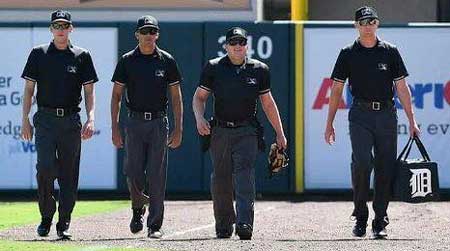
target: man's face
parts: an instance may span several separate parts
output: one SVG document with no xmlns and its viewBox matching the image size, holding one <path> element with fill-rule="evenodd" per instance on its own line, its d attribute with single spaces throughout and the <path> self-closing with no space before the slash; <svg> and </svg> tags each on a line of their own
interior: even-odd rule
<svg viewBox="0 0 450 251">
<path fill-rule="evenodd" d="M 62 42 L 68 40 L 69 34 L 73 29 L 73 26 L 69 23 L 61 21 L 56 22 L 50 24 L 50 31 L 52 32 L 54 39 L 58 42 Z"/>
<path fill-rule="evenodd" d="M 140 28 L 136 33 L 136 36 L 140 45 L 142 45 L 147 46 L 152 45 L 156 42 L 159 37 L 159 30 L 155 28 L 151 27 Z"/>
<path fill-rule="evenodd" d="M 364 19 L 359 21 L 355 23 L 355 27 L 358 29 L 360 36 L 374 35 L 378 27 L 379 23 L 378 19 L 368 18 L 369 19 Z"/>
<path fill-rule="evenodd" d="M 247 40 L 244 38 L 234 38 L 232 39 L 226 43 L 225 48 L 229 56 L 234 59 L 242 59 L 246 57 L 247 51 Z"/>
</svg>

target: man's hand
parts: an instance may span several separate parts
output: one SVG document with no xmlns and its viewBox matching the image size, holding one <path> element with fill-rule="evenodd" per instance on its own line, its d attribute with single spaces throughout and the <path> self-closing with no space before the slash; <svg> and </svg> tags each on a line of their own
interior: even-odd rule
<svg viewBox="0 0 450 251">
<path fill-rule="evenodd" d="M 94 130 L 94 121 L 92 120 L 87 120 L 83 127 L 81 131 L 81 139 L 84 140 L 90 139 L 92 137 Z"/>
<path fill-rule="evenodd" d="M 196 122 L 198 133 L 203 136 L 208 135 L 211 133 L 210 130 L 211 127 L 209 123 L 206 119 L 202 118 L 198 118 L 200 119 L 196 119 Z"/>
<path fill-rule="evenodd" d="M 123 148 L 123 140 L 118 126 L 114 126 L 112 129 L 112 139 L 113 145 L 117 148 Z"/>
<path fill-rule="evenodd" d="M 29 121 L 28 117 L 22 120 L 21 133 L 21 138 L 24 140 L 31 141 L 33 137 L 33 132 L 32 127 Z"/>
<path fill-rule="evenodd" d="M 276 138 L 277 146 L 282 150 L 288 149 L 287 148 L 287 140 L 284 134 L 277 134 Z"/>
<path fill-rule="evenodd" d="M 415 134 L 418 137 L 420 137 L 420 133 L 421 133 L 419 128 L 415 122 L 411 123 L 410 123 L 409 127 L 410 137 L 414 137 Z"/>
<path fill-rule="evenodd" d="M 325 140 L 325 142 L 331 145 L 335 142 L 335 131 L 333 126 L 331 125 L 327 125 L 324 136 Z"/>
<path fill-rule="evenodd" d="M 168 139 L 168 146 L 173 149 L 179 147 L 181 145 L 182 137 L 182 131 L 179 129 L 175 129 L 177 130 L 172 131 Z"/>
</svg>

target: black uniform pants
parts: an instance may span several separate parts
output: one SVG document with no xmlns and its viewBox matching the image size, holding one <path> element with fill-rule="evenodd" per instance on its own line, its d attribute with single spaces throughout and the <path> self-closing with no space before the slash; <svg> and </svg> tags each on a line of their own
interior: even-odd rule
<svg viewBox="0 0 450 251">
<path fill-rule="evenodd" d="M 349 114 L 349 125 L 352 150 L 352 159 L 351 166 L 354 208 L 353 216 L 362 221 L 367 221 L 368 217 L 368 209 L 367 204 L 370 187 L 370 174 L 374 168 L 374 190 L 373 207 L 375 214 L 375 219 L 380 220 L 387 216 L 387 209 L 391 193 L 391 181 L 394 174 L 395 164 L 397 152 L 397 119 L 396 108 L 394 107 L 378 111 L 374 111 L 366 108 L 355 105 L 351 107 Z"/>
<path fill-rule="evenodd" d="M 60 188 L 58 205 L 59 219 L 65 221 L 69 221 L 74 207 L 78 188 L 81 139 L 80 133 L 81 127 L 80 117 L 78 113 L 72 114 L 62 117 L 58 117 L 53 113 L 43 111 L 39 111 L 33 116 L 33 121 L 36 131 L 35 136 L 35 140 L 37 152 L 37 179 L 39 206 L 41 217 L 52 218 L 56 210 L 56 202 L 54 196 L 54 180 L 57 179 Z"/>
<path fill-rule="evenodd" d="M 141 208 L 149 203 L 149 212 L 147 220 L 147 227 L 157 231 L 161 228 L 163 221 L 167 166 L 167 150 L 168 128 L 168 122 L 167 117 L 163 117 L 147 121 L 139 119 L 130 118 L 125 128 L 125 153 L 124 172 L 126 176 L 132 204 L 132 208 Z M 148 195 L 144 194 L 145 190 L 147 190 Z"/>
<path fill-rule="evenodd" d="M 258 146 L 256 132 L 256 128 L 249 126 L 234 128 L 224 128 L 216 125 L 212 130 L 210 151 L 213 165 L 213 171 L 211 175 L 211 192 L 213 203 L 216 231 L 229 230 L 234 222 L 248 224 L 253 226 L 254 216 L 255 184 L 255 164 L 258 151 Z M 233 206 L 233 200 L 234 196 L 236 200 L 236 215 Z"/>
</svg>

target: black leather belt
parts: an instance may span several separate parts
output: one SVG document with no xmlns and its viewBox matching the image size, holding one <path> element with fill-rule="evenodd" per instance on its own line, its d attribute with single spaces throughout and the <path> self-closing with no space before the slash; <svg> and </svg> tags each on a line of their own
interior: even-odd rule
<svg viewBox="0 0 450 251">
<path fill-rule="evenodd" d="M 357 106 L 362 107 L 369 110 L 376 111 L 385 110 L 390 109 L 395 106 L 395 104 L 393 100 L 383 101 L 371 101 L 359 99 L 354 99 L 353 101 L 353 105 Z"/>
<path fill-rule="evenodd" d="M 154 119 L 161 118 L 166 116 L 166 112 L 162 111 L 154 112 L 141 112 L 128 110 L 128 115 L 131 119 L 132 118 L 149 121 Z"/>
<path fill-rule="evenodd" d="M 81 110 L 80 109 L 79 107 L 63 108 L 55 108 L 39 106 L 38 109 L 38 111 L 47 112 L 45 113 L 50 113 L 58 117 L 62 117 L 77 113 Z"/>
<path fill-rule="evenodd" d="M 235 128 L 247 126 L 252 125 L 252 120 L 236 121 L 226 121 L 222 120 L 214 119 L 215 126 L 216 125 L 220 127 L 227 128 Z"/>
</svg>

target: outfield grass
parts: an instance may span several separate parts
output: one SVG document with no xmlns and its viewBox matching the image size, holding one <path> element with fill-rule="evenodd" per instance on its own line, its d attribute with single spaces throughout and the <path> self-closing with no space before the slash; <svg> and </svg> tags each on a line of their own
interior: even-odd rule
<svg viewBox="0 0 450 251">
<path fill-rule="evenodd" d="M 30 242 L 10 241 L 0 240 L 0 251 L 107 251 L 105 250 L 112 251 L 119 251 L 123 250 L 130 251 L 153 251 L 151 250 L 157 251 L 154 249 L 129 248 L 121 247 L 116 247 L 94 246 L 84 246 L 84 247 L 72 245 L 68 242 L 67 244 L 59 244 L 44 242 Z"/>
<path fill-rule="evenodd" d="M 74 245 L 69 242 L 52 243 L 44 241 L 37 241 L 33 242 L 0 240 L 0 251 L 76 251 L 83 250 L 92 251 L 103 250 L 116 251 L 123 250 L 132 251 L 153 250 L 155 249 L 118 248 L 120 247 L 84 246 L 84 247 Z M 30 224 L 38 224 L 40 221 L 40 216 L 37 202 L 0 202 L 0 231 L 8 228 Z M 111 212 L 120 209 L 130 207 L 130 201 L 77 201 L 72 217 L 74 218 L 105 212 Z M 55 220 L 57 220 L 57 213 L 55 216 Z"/>
<path fill-rule="evenodd" d="M 36 223 L 40 223 L 40 216 L 37 202 L 0 202 L 0 230 L 12 227 Z M 130 201 L 78 201 L 74 209 L 72 216 L 73 218 L 105 212 L 110 212 L 118 209 L 130 207 Z M 56 212 L 54 220 L 57 220 L 57 214 Z"/>
</svg>

